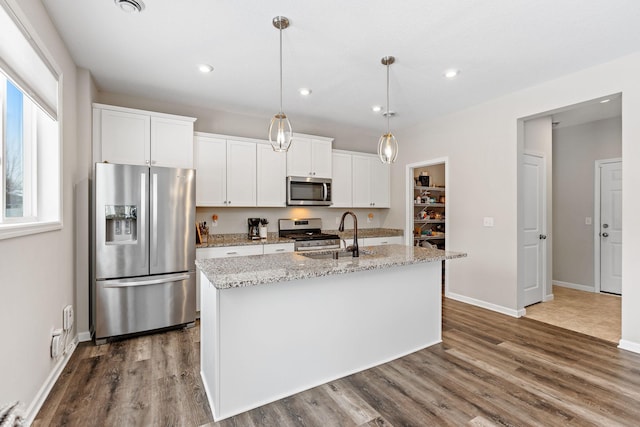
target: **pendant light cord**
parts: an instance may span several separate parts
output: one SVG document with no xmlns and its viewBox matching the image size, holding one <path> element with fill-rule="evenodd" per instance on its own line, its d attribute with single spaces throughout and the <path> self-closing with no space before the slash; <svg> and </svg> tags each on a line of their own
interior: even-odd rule
<svg viewBox="0 0 640 427">
<path fill-rule="evenodd" d="M 283 78 L 282 71 L 282 62 L 283 64 L 282 57 L 282 30 L 281 25 L 279 29 L 280 47 L 280 113 L 282 114 L 283 109 L 282 106 L 282 100 L 283 96 L 282 94 L 283 90 L 282 85 Z"/>
<path fill-rule="evenodd" d="M 389 95 L 389 70 L 390 64 L 387 64 L 387 112 L 387 134 L 391 133 L 390 132 L 390 127 L 389 123 L 390 117 L 389 104 L 390 106 Z"/>
</svg>

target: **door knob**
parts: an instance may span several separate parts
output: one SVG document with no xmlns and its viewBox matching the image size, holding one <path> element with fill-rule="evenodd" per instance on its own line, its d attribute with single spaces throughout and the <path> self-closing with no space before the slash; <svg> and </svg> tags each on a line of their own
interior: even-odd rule
<svg viewBox="0 0 640 427">
<path fill-rule="evenodd" d="M 603 234 L 602 232 L 602 237 L 606 237 L 605 238 L 609 236 L 609 234 L 605 232 Z"/>
<path fill-rule="evenodd" d="M 540 240 L 544 240 L 548 237 L 546 235 L 542 234 L 540 234 L 539 237 Z"/>
</svg>

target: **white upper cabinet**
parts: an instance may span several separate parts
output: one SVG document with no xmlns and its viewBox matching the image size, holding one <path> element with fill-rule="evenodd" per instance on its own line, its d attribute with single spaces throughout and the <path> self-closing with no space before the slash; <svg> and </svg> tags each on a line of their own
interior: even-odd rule
<svg viewBox="0 0 640 427">
<path fill-rule="evenodd" d="M 195 158 L 196 174 L 196 206 L 226 206 L 227 195 L 226 191 L 227 185 L 226 180 L 227 174 L 227 170 L 226 166 L 227 158 L 226 152 L 227 148 L 227 143 L 225 139 L 216 138 L 204 136 L 197 134 L 195 138 L 196 154 Z"/>
<path fill-rule="evenodd" d="M 194 126 L 192 121 L 188 121 L 163 117 L 157 117 L 151 116 L 151 144 L 150 148 L 151 158 L 151 165 L 156 166 L 179 167 L 186 168 L 193 168 L 193 140 Z"/>
<path fill-rule="evenodd" d="M 197 132 L 195 138 L 196 152 L 195 156 L 196 170 L 196 206 L 251 207 L 256 206 L 256 143 L 252 142 L 231 140 L 208 134 Z"/>
<path fill-rule="evenodd" d="M 352 207 L 352 155 L 348 153 L 344 153 L 339 151 L 334 150 L 332 156 L 332 203 L 331 207 L 340 208 L 348 208 Z"/>
<path fill-rule="evenodd" d="M 249 207 L 256 206 L 256 143 L 239 141 L 227 140 L 227 197 L 226 206 L 233 207 Z"/>
<path fill-rule="evenodd" d="M 372 207 L 381 208 L 390 208 L 390 165 L 381 162 L 378 156 L 375 156 L 370 159 L 371 171 L 371 179 L 372 187 L 370 190 L 370 196 L 372 204 Z"/>
<path fill-rule="evenodd" d="M 106 161 L 111 163 L 189 168 L 193 168 L 193 125 L 195 118 L 171 115 L 127 108 L 98 104 L 94 104 L 93 113 L 93 142 L 94 162 L 101 162 Z"/>
<path fill-rule="evenodd" d="M 352 154 L 352 171 L 353 207 L 372 208 L 388 208 L 390 205 L 390 180 L 389 165 L 381 163 L 376 155 L 362 154 Z"/>
<path fill-rule="evenodd" d="M 270 144 L 257 144 L 257 205 L 264 207 L 286 207 L 286 154 L 282 152 L 275 152 L 272 148 Z"/>
<path fill-rule="evenodd" d="M 293 138 L 291 146 L 287 153 L 287 176 L 311 177 L 322 178 L 331 178 L 332 174 L 332 168 L 331 164 L 332 158 L 332 143 L 333 139 L 329 138 L 318 137 L 296 134 Z"/>
</svg>

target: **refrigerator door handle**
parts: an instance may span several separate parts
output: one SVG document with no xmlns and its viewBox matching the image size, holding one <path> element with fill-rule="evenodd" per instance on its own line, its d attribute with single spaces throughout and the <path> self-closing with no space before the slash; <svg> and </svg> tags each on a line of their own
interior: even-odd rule
<svg viewBox="0 0 640 427">
<path fill-rule="evenodd" d="M 106 288 L 118 288 L 131 287 L 153 285 L 179 281 L 185 280 L 189 279 L 190 275 L 185 273 L 186 274 L 181 274 L 146 280 L 117 279 L 100 281 L 99 283 Z"/>
<path fill-rule="evenodd" d="M 140 216 L 139 214 L 140 223 L 139 232 L 141 237 L 140 240 L 142 242 L 146 242 L 146 235 L 147 227 L 146 223 L 147 191 L 147 180 L 146 173 L 142 172 L 144 173 L 140 173 Z M 143 268 L 147 267 L 147 258 L 148 260 L 147 248 L 145 244 L 139 244 L 141 265 Z"/>
<path fill-rule="evenodd" d="M 150 265 L 154 266 L 158 265 L 158 199 L 158 174 L 153 172 L 151 186 L 152 190 L 151 200 L 152 202 L 150 219 L 151 221 L 150 252 L 151 256 L 151 261 Z"/>
</svg>

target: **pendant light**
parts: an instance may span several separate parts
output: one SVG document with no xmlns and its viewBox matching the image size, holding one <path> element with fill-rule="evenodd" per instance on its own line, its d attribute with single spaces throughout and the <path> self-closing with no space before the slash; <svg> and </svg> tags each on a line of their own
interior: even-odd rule
<svg viewBox="0 0 640 427">
<path fill-rule="evenodd" d="M 389 108 L 389 66 L 395 62 L 395 58 L 392 56 L 386 56 L 382 58 L 381 63 L 387 67 L 387 107 L 386 111 L 387 125 L 387 132 L 380 137 L 378 145 L 378 154 L 381 162 L 387 164 L 394 163 L 398 154 L 398 144 L 394 135 L 390 132 L 389 121 L 392 114 Z"/>
<path fill-rule="evenodd" d="M 286 115 L 283 111 L 282 104 L 282 30 L 288 28 L 289 24 L 288 18 L 282 16 L 278 16 L 272 19 L 273 26 L 279 30 L 280 36 L 280 109 L 278 113 L 273 116 L 269 128 L 269 140 L 274 151 L 279 152 L 287 152 L 290 146 L 292 139 L 292 127 Z"/>
</svg>

